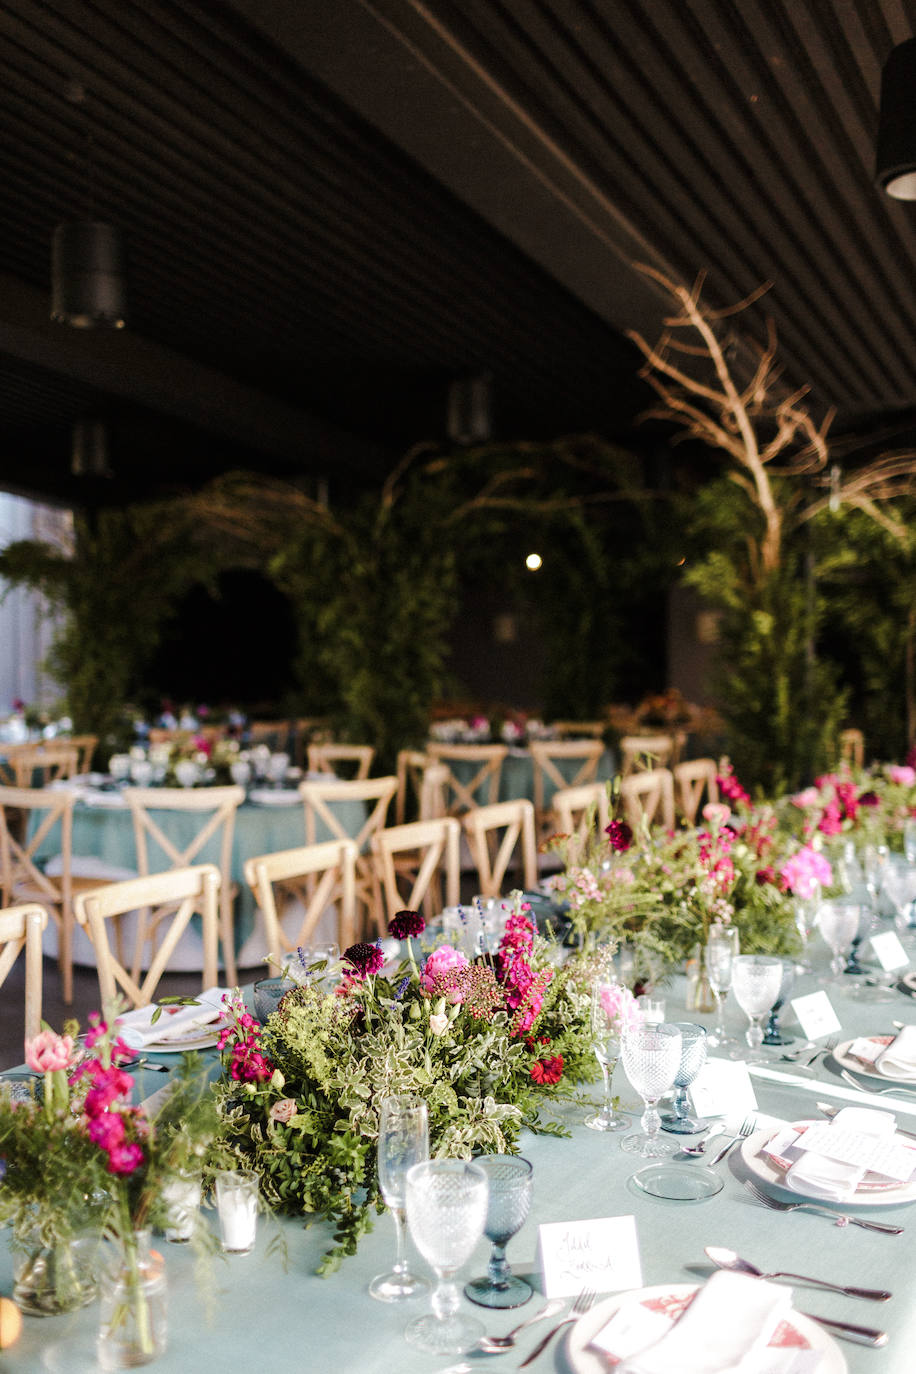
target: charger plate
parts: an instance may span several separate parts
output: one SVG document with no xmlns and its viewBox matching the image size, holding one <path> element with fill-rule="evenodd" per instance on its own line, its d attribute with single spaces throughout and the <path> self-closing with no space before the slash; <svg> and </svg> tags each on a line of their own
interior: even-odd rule
<svg viewBox="0 0 916 1374">
<path fill-rule="evenodd" d="M 896 1206 L 916 1200 L 916 1180 L 901 1183 L 866 1175 L 851 1199 L 837 1200 L 826 1199 L 802 1193 L 786 1186 L 785 1177 L 788 1161 L 778 1162 L 762 1153 L 764 1147 L 776 1132 L 770 1127 L 754 1134 L 741 1143 L 741 1156 L 749 1171 L 758 1181 L 779 1192 L 784 1198 L 799 1201 L 807 1200 L 817 1204 L 844 1210 L 850 1207 Z M 800 1128 L 824 1123 L 811 1121 L 791 1122 L 793 1127 Z"/>
<path fill-rule="evenodd" d="M 858 1075 L 882 1082 L 886 1085 L 897 1084 L 912 1088 L 916 1093 L 916 1079 L 899 1078 L 876 1071 L 863 1064 L 857 1059 L 850 1056 L 848 1052 L 856 1040 L 849 1040 L 838 1045 L 831 1053 L 832 1058 L 844 1069 Z M 892 1035 L 857 1037 L 857 1039 L 866 1039 L 886 1046 L 891 1044 L 896 1037 Z"/>
</svg>

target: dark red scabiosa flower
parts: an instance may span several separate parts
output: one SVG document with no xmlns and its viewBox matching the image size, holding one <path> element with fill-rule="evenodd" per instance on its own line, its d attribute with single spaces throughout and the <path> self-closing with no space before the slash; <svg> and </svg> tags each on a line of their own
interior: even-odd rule
<svg viewBox="0 0 916 1374">
<path fill-rule="evenodd" d="M 561 1079 L 564 1067 L 564 1060 L 562 1054 L 537 1060 L 532 1066 L 530 1074 L 533 1081 L 541 1085 L 554 1085 Z"/>
<path fill-rule="evenodd" d="M 633 840 L 633 830 L 627 822 L 620 820 L 613 820 L 606 828 L 605 832 L 608 836 L 611 847 L 615 852 L 624 852 L 631 847 Z"/>
<path fill-rule="evenodd" d="M 349 947 L 344 953 L 342 957 L 345 962 L 349 964 L 354 976 L 364 979 L 380 971 L 384 963 L 384 957 L 378 945 L 365 942 L 359 942 Z"/>
<path fill-rule="evenodd" d="M 858 802 L 860 806 L 875 807 L 880 806 L 881 802 L 879 797 L 874 791 L 868 791 L 858 796 Z"/>
<path fill-rule="evenodd" d="M 419 936 L 425 929 L 425 921 L 417 911 L 404 910 L 395 914 L 388 926 L 389 935 L 396 939 L 401 940 L 411 937 Z"/>
<path fill-rule="evenodd" d="M 762 886 L 770 884 L 775 885 L 778 883 L 778 876 L 775 868 L 771 865 L 767 865 L 757 870 L 755 874 L 755 881 L 757 885 Z"/>
</svg>

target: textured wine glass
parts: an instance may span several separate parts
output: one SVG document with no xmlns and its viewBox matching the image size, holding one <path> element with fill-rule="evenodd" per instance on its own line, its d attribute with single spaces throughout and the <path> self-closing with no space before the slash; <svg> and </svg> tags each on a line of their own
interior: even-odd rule
<svg viewBox="0 0 916 1374">
<path fill-rule="evenodd" d="M 511 1238 L 521 1229 L 529 1213 L 532 1187 L 532 1167 L 529 1161 L 520 1157 L 503 1155 L 483 1156 L 476 1161 L 486 1174 L 489 1188 L 487 1211 L 484 1233 L 493 1244 L 487 1275 L 471 1280 L 463 1289 L 467 1297 L 480 1305 L 493 1308 L 512 1308 L 527 1302 L 533 1291 L 531 1284 L 512 1273 L 505 1256 L 505 1248 Z"/>
<path fill-rule="evenodd" d="M 405 1338 L 412 1345 L 438 1355 L 462 1354 L 469 1350 L 484 1333 L 483 1323 L 460 1312 L 460 1294 L 453 1277 L 470 1256 L 483 1230 L 487 1214 L 488 1185 L 485 1171 L 476 1163 L 453 1159 L 437 1159 L 414 1165 L 407 1173 L 406 1206 L 409 1229 L 417 1248 L 435 1272 L 437 1284 L 432 1296 L 432 1313 L 417 1318 L 406 1327 Z"/>
<path fill-rule="evenodd" d="M 393 1269 L 373 1278 L 369 1286 L 369 1294 L 380 1301 L 393 1302 L 413 1297 L 428 1290 L 430 1285 L 426 1279 L 410 1272 L 405 1253 L 405 1209 L 406 1175 L 409 1168 L 429 1158 L 428 1116 L 426 1102 L 408 1093 L 386 1097 L 381 1103 L 377 1160 L 380 1188 L 384 1199 L 394 1219 L 396 1231 L 396 1257 Z"/>
<path fill-rule="evenodd" d="M 822 898 L 821 884 L 812 878 L 807 885 L 804 892 L 796 897 L 794 905 L 795 924 L 803 946 L 802 956 L 796 966 L 798 972 L 811 972 L 811 965 L 808 955 L 810 939 L 817 929 L 817 916 Z"/>
<path fill-rule="evenodd" d="M 638 1025 L 625 1029 L 622 1038 L 622 1055 L 624 1067 L 630 1083 L 643 1100 L 645 1109 L 641 1121 L 642 1131 L 626 1135 L 621 1142 L 622 1150 L 648 1158 L 667 1156 L 677 1148 L 676 1143 L 658 1136 L 661 1120 L 656 1107 L 658 1100 L 673 1084 L 680 1065 L 682 1041 L 681 1032 L 672 1024 L 662 1023 L 657 1025 Z"/>
<path fill-rule="evenodd" d="M 727 1032 L 724 1023 L 724 997 L 728 992 L 731 985 L 733 960 L 737 955 L 731 934 L 722 931 L 710 933 L 704 951 L 706 975 L 716 1003 L 716 1020 L 713 1028 L 707 1037 L 707 1048 L 725 1048 L 733 1046 L 737 1043 Z"/>
<path fill-rule="evenodd" d="M 842 983 L 845 964 L 845 957 L 858 930 L 861 913 L 859 904 L 847 901 L 833 900 L 822 902 L 818 915 L 818 927 L 823 938 L 830 948 L 832 953 L 831 968 L 833 983 Z"/>
<path fill-rule="evenodd" d="M 778 994 L 770 1010 L 762 1044 L 767 1046 L 780 1047 L 790 1044 L 794 1038 L 790 1035 L 784 1035 L 779 1024 L 779 1014 L 789 999 L 795 980 L 795 965 L 789 960 L 782 960 L 782 974 Z"/>
<path fill-rule="evenodd" d="M 741 955 L 733 960 L 732 973 L 732 989 L 739 1005 L 750 1021 L 744 1036 L 748 1047 L 758 1050 L 763 1040 L 763 1032 L 760 1022 L 778 998 L 783 975 L 782 961 L 775 957 L 755 955 Z"/>
<path fill-rule="evenodd" d="M 908 935 L 912 932 L 911 908 L 916 896 L 916 867 L 909 863 L 906 866 L 891 868 L 884 877 L 884 890 L 895 909 L 895 926 L 902 937 Z"/>
<path fill-rule="evenodd" d="M 872 911 L 877 915 L 879 899 L 885 876 L 889 868 L 889 851 L 887 846 L 881 845 L 867 844 L 863 852 L 862 859 L 862 866 L 866 888 L 868 893 Z"/>
<path fill-rule="evenodd" d="M 675 1092 L 673 1100 L 673 1112 L 662 1115 L 661 1120 L 662 1128 L 666 1131 L 679 1134 L 692 1134 L 704 1129 L 705 1122 L 690 1115 L 687 1088 L 694 1082 L 706 1060 L 708 1039 L 706 1027 L 693 1023 L 679 1022 L 672 1023 L 681 1034 L 682 1045 L 679 1065 L 674 1080 Z"/>
<path fill-rule="evenodd" d="M 603 1131 L 616 1131 L 627 1128 L 630 1124 L 628 1119 L 614 1112 L 612 1102 L 612 1083 L 614 1068 L 620 1055 L 620 1034 L 615 1024 L 616 1014 L 613 1010 L 611 999 L 616 987 L 614 983 L 596 982 L 592 988 L 590 1023 L 592 1047 L 602 1072 L 604 1089 L 604 1103 L 597 1113 L 583 1123 L 591 1129 Z"/>
</svg>

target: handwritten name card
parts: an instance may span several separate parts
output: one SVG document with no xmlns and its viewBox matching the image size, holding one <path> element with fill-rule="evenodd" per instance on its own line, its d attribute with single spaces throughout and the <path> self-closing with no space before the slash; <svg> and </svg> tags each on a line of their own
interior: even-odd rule
<svg viewBox="0 0 916 1374">
<path fill-rule="evenodd" d="M 635 1218 L 630 1216 L 542 1224 L 539 1228 L 539 1254 L 544 1293 L 548 1297 L 577 1295 L 585 1286 L 602 1293 L 641 1287 L 643 1283 Z"/>
</svg>

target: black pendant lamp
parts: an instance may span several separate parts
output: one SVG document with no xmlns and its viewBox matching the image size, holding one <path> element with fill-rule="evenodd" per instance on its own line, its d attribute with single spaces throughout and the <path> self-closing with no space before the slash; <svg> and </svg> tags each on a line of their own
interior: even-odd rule
<svg viewBox="0 0 916 1374">
<path fill-rule="evenodd" d="M 73 427 L 71 449 L 71 474 L 76 477 L 111 478 L 113 473 L 109 465 L 107 429 L 103 421 L 86 419 L 76 421 Z"/>
<path fill-rule="evenodd" d="M 876 182 L 894 199 L 916 200 L 916 38 L 910 38 L 893 49 L 885 64 L 882 75 L 877 150 Z"/>
<path fill-rule="evenodd" d="M 492 380 L 489 373 L 454 379 L 449 385 L 447 406 L 446 429 L 448 437 L 454 444 L 463 445 L 487 442 L 492 436 Z"/>
</svg>

